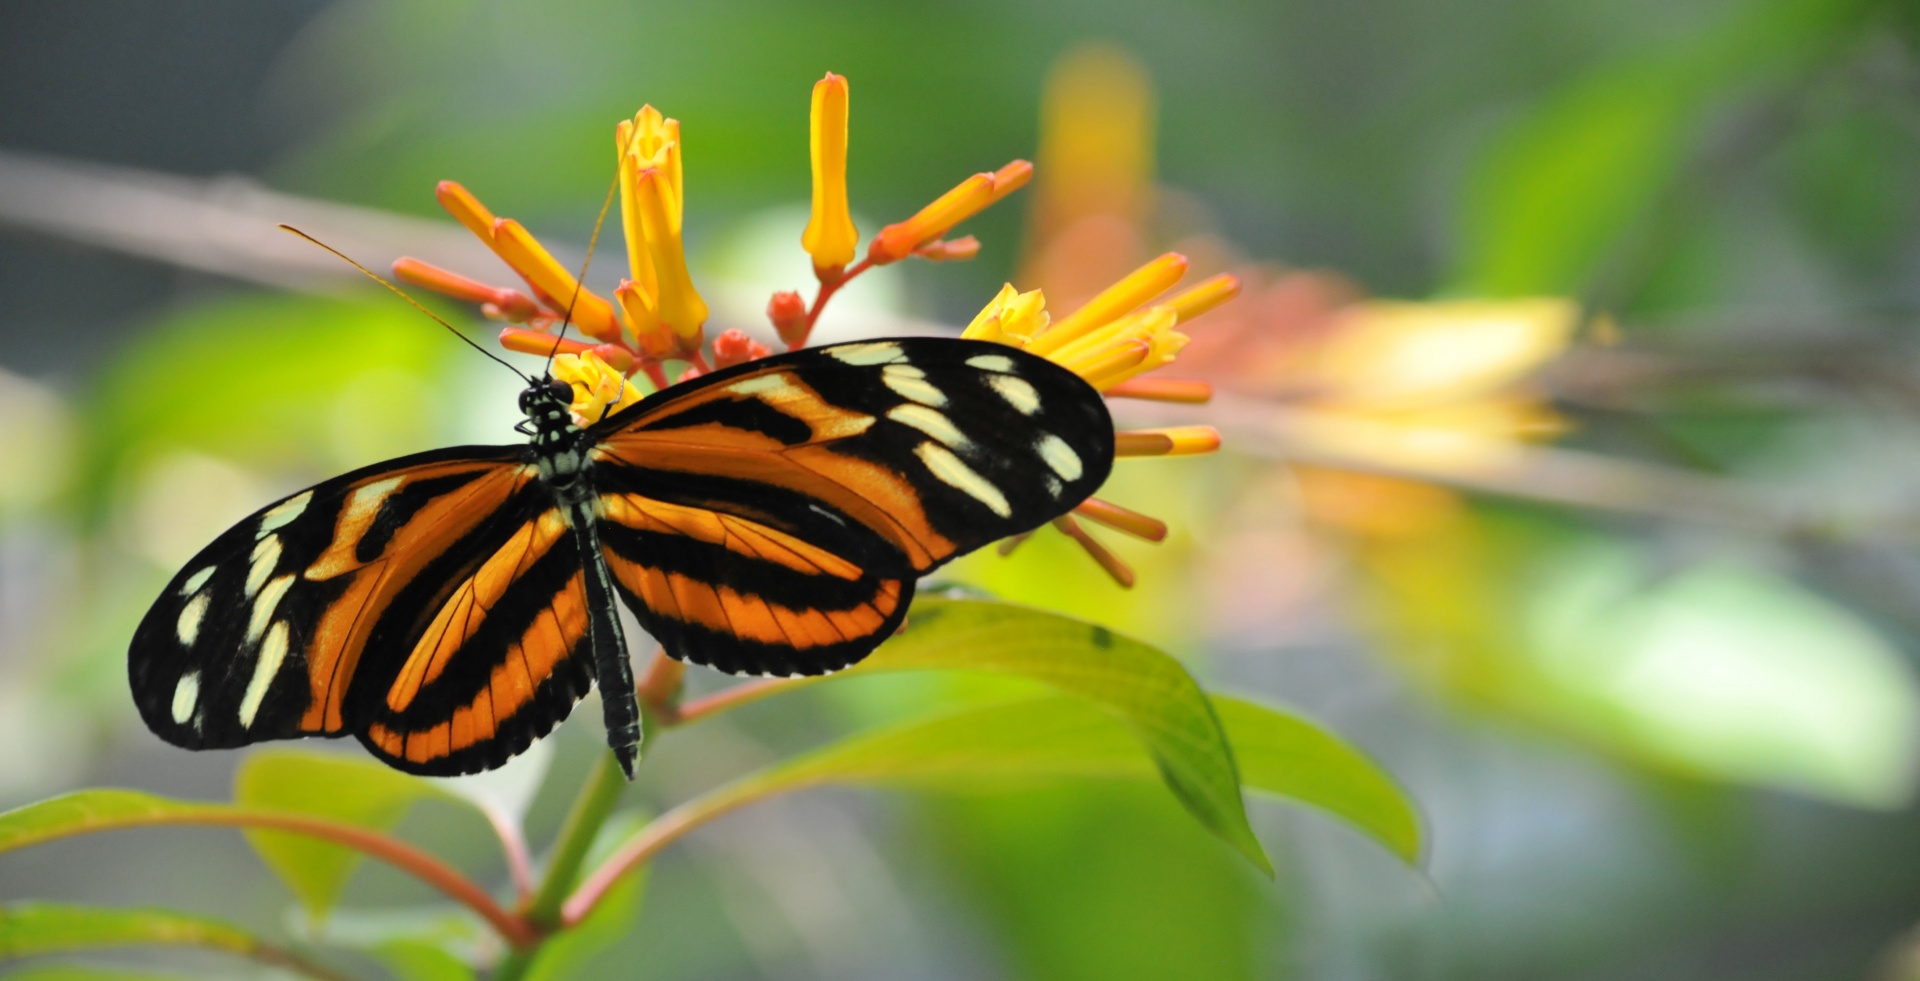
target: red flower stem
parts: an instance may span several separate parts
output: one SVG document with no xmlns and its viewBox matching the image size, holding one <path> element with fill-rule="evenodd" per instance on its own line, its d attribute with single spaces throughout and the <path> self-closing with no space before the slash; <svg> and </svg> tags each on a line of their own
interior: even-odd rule
<svg viewBox="0 0 1920 981">
<path fill-rule="evenodd" d="M 679 837 L 706 821 L 752 801 L 752 797 L 743 797 L 717 808 L 681 806 L 669 811 L 645 827 L 597 868 L 565 902 L 561 921 L 563 929 L 576 925 L 589 916 L 608 891 L 623 877 L 647 862 Z"/>
<path fill-rule="evenodd" d="M 475 800 L 475 804 L 485 817 L 499 840 L 518 899 L 523 906 L 532 899 L 534 885 L 529 848 L 523 832 L 511 814 L 489 802 Z"/>
<path fill-rule="evenodd" d="M 423 881 L 476 913 L 515 948 L 534 944 L 541 938 L 530 922 L 503 909 L 484 889 L 438 858 L 399 839 L 351 825 L 303 815 L 256 811 L 204 811 L 150 816 L 110 826 L 119 827 L 162 825 L 192 825 L 258 828 L 294 833 L 334 842 L 384 862 Z"/>
<path fill-rule="evenodd" d="M 641 361 L 641 368 L 654 385 L 656 390 L 664 389 L 669 386 L 663 365 L 659 360 L 648 358 Z"/>
<path fill-rule="evenodd" d="M 822 281 L 814 301 L 807 314 L 805 333 L 797 342 L 789 345 L 789 350 L 796 350 L 805 346 L 827 302 L 837 291 L 859 275 L 871 268 L 873 263 L 870 256 L 847 269 L 837 278 L 831 281 Z"/>
<path fill-rule="evenodd" d="M 682 703 L 670 720 L 670 724 L 677 726 L 691 723 L 749 703 L 816 683 L 826 676 L 808 676 L 810 677 L 760 679 L 735 685 L 718 692 Z"/>
</svg>

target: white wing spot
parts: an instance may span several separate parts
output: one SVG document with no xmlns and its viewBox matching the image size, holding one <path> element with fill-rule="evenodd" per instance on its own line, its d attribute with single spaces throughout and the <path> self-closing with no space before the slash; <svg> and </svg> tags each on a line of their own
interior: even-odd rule
<svg viewBox="0 0 1920 981">
<path fill-rule="evenodd" d="M 289 630 L 286 621 L 276 621 L 267 633 L 255 662 L 255 668 L 244 695 L 239 711 L 238 719 L 243 729 L 251 727 L 266 694 L 288 651 L 289 643 Z"/>
<path fill-rule="evenodd" d="M 278 536 L 269 535 L 258 542 L 252 552 L 251 564 L 245 586 L 245 595 L 251 597 L 258 592 L 277 566 L 281 557 L 282 549 Z"/>
<path fill-rule="evenodd" d="M 275 578 L 266 584 L 254 602 L 246 635 L 246 641 L 250 644 L 259 640 L 264 632 L 278 604 L 296 579 L 290 574 Z"/>
<path fill-rule="evenodd" d="M 965 452 L 972 448 L 972 443 L 947 416 L 934 409 L 919 404 L 904 404 L 895 407 L 887 413 L 889 419 L 917 429 L 953 449 Z"/>
<path fill-rule="evenodd" d="M 936 478 L 982 502 L 997 515 L 1003 518 L 1011 517 L 1013 511 L 1005 497 L 997 487 L 969 467 L 947 449 L 931 442 L 923 442 L 916 447 L 916 454 Z"/>
<path fill-rule="evenodd" d="M 177 684 L 171 707 L 172 717 L 176 724 L 185 724 L 193 715 L 197 705 L 199 690 L 199 675 L 197 671 L 190 671 L 182 676 Z"/>
<path fill-rule="evenodd" d="M 1014 369 L 1014 364 L 1011 358 L 1003 355 L 990 354 L 988 355 L 978 355 L 967 359 L 965 364 L 982 370 L 999 373 L 1011 373 Z"/>
<path fill-rule="evenodd" d="M 737 395 L 750 397 L 791 391 L 797 396 L 798 392 L 787 372 L 775 371 L 736 382 L 726 386 L 726 391 Z"/>
<path fill-rule="evenodd" d="M 312 491 L 310 490 L 295 496 L 268 510 L 262 515 L 259 536 L 263 538 L 272 532 L 292 522 L 305 510 L 312 498 Z"/>
<path fill-rule="evenodd" d="M 1053 434 L 1045 434 L 1035 443 L 1035 449 L 1052 469 L 1063 479 L 1067 481 L 1077 480 L 1084 472 L 1082 460 L 1076 452 L 1061 438 Z"/>
<path fill-rule="evenodd" d="M 893 342 L 876 342 L 848 344 L 826 348 L 824 353 L 848 365 L 863 366 L 901 362 L 905 361 L 904 352 L 898 344 Z"/>
<path fill-rule="evenodd" d="M 373 516 L 367 512 L 376 512 L 388 496 L 398 489 L 404 480 L 404 476 L 396 476 L 361 486 L 353 491 L 339 518 L 340 526 L 353 527 Z"/>
<path fill-rule="evenodd" d="M 947 397 L 936 387 L 925 380 L 925 371 L 913 366 L 904 364 L 889 364 L 882 370 L 882 379 L 886 385 L 902 397 L 926 406 L 941 407 L 947 404 Z"/>
<path fill-rule="evenodd" d="M 208 597 L 204 594 L 196 594 L 185 604 L 180 613 L 176 625 L 176 635 L 183 648 L 191 648 L 197 636 L 197 631 L 208 606 Z"/>
<path fill-rule="evenodd" d="M 1000 374 L 988 377 L 988 383 L 998 394 L 1023 415 L 1032 415 L 1038 411 L 1041 403 L 1036 389 L 1026 380 L 1012 375 Z"/>
<path fill-rule="evenodd" d="M 1055 476 L 1049 474 L 1045 476 L 1045 485 L 1050 495 L 1058 500 L 1064 493 L 1065 488 L 1062 482 Z"/>
<path fill-rule="evenodd" d="M 195 573 L 187 579 L 180 589 L 180 596 L 190 596 L 198 591 L 211 577 L 215 571 L 214 567 L 209 566 Z"/>
</svg>

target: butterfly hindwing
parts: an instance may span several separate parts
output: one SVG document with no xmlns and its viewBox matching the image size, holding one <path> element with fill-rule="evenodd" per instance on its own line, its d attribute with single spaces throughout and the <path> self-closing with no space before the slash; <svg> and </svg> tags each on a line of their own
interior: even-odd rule
<svg viewBox="0 0 1920 981">
<path fill-rule="evenodd" d="M 422 773 L 466 772 L 495 765 L 549 729 L 585 688 L 569 656 L 553 660 L 547 676 L 528 679 L 540 695 L 493 719 L 492 746 L 456 759 L 445 753 L 391 751 L 392 739 L 377 744 L 369 727 L 377 721 L 403 736 L 452 721 L 459 692 L 469 692 L 502 653 L 494 630 L 478 630 L 468 649 L 447 651 L 433 680 L 422 679 L 400 711 L 389 705 L 408 665 L 421 663 L 424 641 L 454 596 L 548 509 L 521 447 L 460 447 L 394 460 L 336 478 L 268 506 L 222 534 L 182 569 L 143 619 L 131 646 L 128 671 L 136 703 L 150 728 L 170 742 L 193 749 L 232 747 L 270 739 L 355 733 L 396 766 Z M 524 577 L 529 588 L 495 600 L 500 615 L 558 602 L 549 578 Z M 560 561 L 579 562 L 569 543 Z"/>
<path fill-rule="evenodd" d="M 557 726 L 592 685 L 593 665 L 587 643 L 590 615 L 583 564 L 571 529 L 557 508 L 545 507 L 528 517 L 454 584 L 422 631 L 401 646 L 405 657 L 396 669 L 365 675 L 360 739 L 367 748 L 401 769 L 431 774 L 466 773 L 496 767 Z"/>
<path fill-rule="evenodd" d="M 595 427 L 595 483 L 603 498 L 602 536 L 609 566 L 643 624 L 677 657 L 747 673 L 816 674 L 844 667 L 878 646 L 903 620 L 916 578 L 961 553 L 1037 526 L 1078 504 L 1104 481 L 1112 465 L 1112 425 L 1102 400 L 1082 379 L 1051 363 L 1008 347 L 953 339 L 917 338 L 832 346 L 753 362 L 658 394 Z"/>
</svg>

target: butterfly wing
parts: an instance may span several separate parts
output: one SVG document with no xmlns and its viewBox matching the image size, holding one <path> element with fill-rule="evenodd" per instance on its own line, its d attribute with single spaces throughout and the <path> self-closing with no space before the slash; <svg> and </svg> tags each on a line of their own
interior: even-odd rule
<svg viewBox="0 0 1920 981">
<path fill-rule="evenodd" d="M 495 767 L 557 724 L 588 688 L 592 662 L 583 654 L 585 625 L 579 555 L 518 447 L 457 447 L 413 456 L 348 473 L 266 507 L 218 537 L 177 574 L 137 628 L 128 658 L 131 687 L 142 717 L 157 735 L 186 748 L 227 748 L 270 739 L 355 734 L 377 755 L 403 770 L 437 775 Z"/>
<path fill-rule="evenodd" d="M 918 577 L 972 548 L 1039 526 L 1078 504 L 1107 478 L 1113 458 L 1113 429 L 1103 399 L 1083 380 L 1051 362 L 1005 346 L 945 338 L 912 338 L 825 347 L 759 360 L 664 391 L 595 426 L 594 481 L 600 496 L 602 550 L 618 586 L 642 622 L 671 655 L 740 674 L 818 674 L 846 666 L 866 655 L 902 623 Z"/>
</svg>

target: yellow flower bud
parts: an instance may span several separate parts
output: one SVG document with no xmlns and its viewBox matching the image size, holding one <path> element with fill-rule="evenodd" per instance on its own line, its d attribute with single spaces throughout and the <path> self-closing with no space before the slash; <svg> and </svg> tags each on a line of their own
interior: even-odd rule
<svg viewBox="0 0 1920 981">
<path fill-rule="evenodd" d="M 802 245 L 812 257 L 815 269 L 823 271 L 841 269 L 854 258 L 858 234 L 850 213 L 846 185 L 849 97 L 848 83 L 844 77 L 829 73 L 813 87 L 810 121 L 810 144 L 812 179 L 812 213 L 802 238 Z"/>
</svg>

